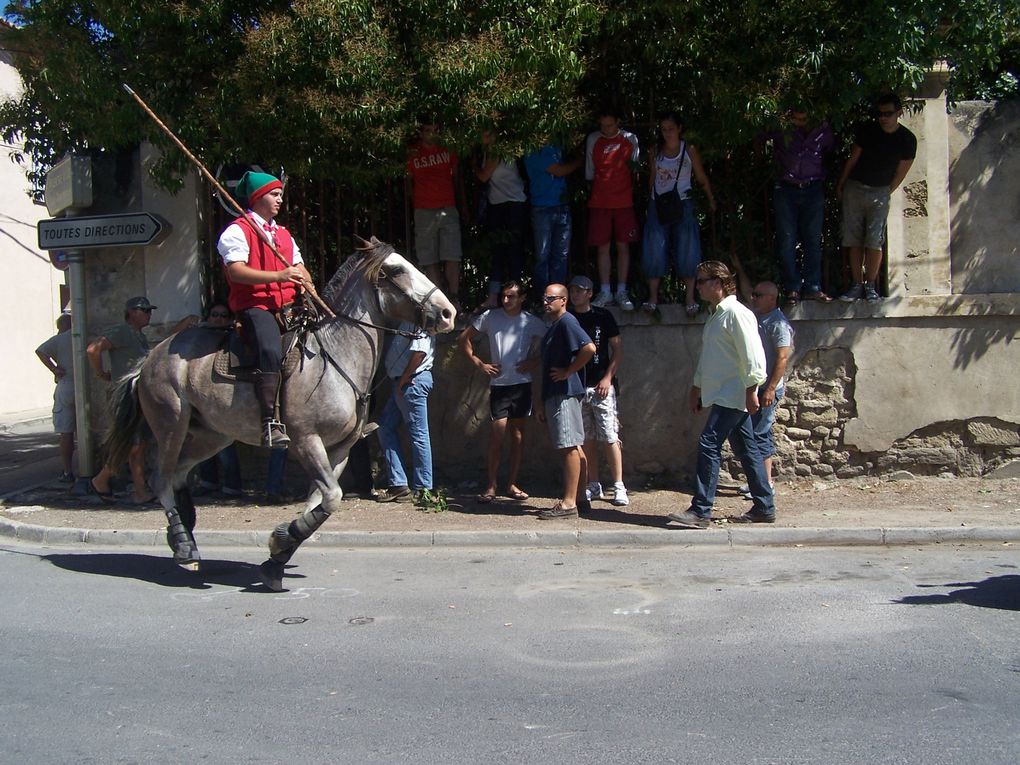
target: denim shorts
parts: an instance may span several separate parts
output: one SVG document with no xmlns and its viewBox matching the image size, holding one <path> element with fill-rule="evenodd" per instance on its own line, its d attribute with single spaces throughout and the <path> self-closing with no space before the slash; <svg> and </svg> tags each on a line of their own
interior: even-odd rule
<svg viewBox="0 0 1020 765">
<path fill-rule="evenodd" d="M 547 423 L 554 448 L 559 449 L 565 449 L 584 445 L 584 431 L 581 407 L 581 398 L 574 396 L 561 396 L 552 396 L 544 401 Z"/>
<path fill-rule="evenodd" d="M 642 253 L 642 268 L 645 278 L 662 278 L 667 274 L 671 260 L 678 276 L 682 278 L 693 278 L 701 261 L 700 233 L 692 199 L 688 198 L 683 200 L 684 215 L 682 220 L 674 224 L 661 225 L 658 221 L 654 203 L 650 204 L 644 230 Z"/>
</svg>

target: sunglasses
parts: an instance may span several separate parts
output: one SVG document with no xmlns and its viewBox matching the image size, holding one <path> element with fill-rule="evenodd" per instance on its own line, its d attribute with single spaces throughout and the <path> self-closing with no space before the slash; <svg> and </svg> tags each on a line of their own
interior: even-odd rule
<svg viewBox="0 0 1020 765">
<path fill-rule="evenodd" d="M 544 295 L 542 299 L 544 303 L 549 304 L 559 299 L 565 299 L 565 296 L 549 295 Z"/>
</svg>

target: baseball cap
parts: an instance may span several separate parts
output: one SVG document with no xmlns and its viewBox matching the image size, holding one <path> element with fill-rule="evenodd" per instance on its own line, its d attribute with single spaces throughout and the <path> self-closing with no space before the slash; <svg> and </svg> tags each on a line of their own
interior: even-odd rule
<svg viewBox="0 0 1020 765">
<path fill-rule="evenodd" d="M 157 306 L 152 305 L 145 296 L 137 296 L 126 301 L 125 306 L 125 310 L 138 309 L 146 311 L 156 310 Z"/>
<path fill-rule="evenodd" d="M 570 282 L 568 286 L 573 287 L 577 287 L 588 290 L 593 290 L 593 281 L 587 276 L 580 275 L 574 277 Z"/>
</svg>

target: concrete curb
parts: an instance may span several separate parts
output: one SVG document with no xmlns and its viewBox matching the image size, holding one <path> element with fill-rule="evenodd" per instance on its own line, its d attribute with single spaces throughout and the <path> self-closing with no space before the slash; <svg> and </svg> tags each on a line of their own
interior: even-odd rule
<svg viewBox="0 0 1020 765">
<path fill-rule="evenodd" d="M 888 546 L 975 542 L 1007 543 L 1020 541 L 1020 527 L 866 528 L 811 528 L 733 527 L 723 526 L 706 530 L 658 529 L 583 530 L 561 529 L 478 531 L 409 531 L 405 532 L 327 531 L 316 534 L 305 544 L 320 548 L 441 547 L 507 547 L 530 548 L 596 547 L 636 548 L 653 547 L 793 546 L 798 545 L 833 546 Z M 166 547 L 165 532 L 140 530 L 95 530 L 49 527 L 24 523 L 0 517 L 0 536 L 31 544 L 74 546 Z M 212 530 L 196 534 L 200 546 L 238 548 L 265 549 L 270 531 L 248 531 Z"/>
</svg>

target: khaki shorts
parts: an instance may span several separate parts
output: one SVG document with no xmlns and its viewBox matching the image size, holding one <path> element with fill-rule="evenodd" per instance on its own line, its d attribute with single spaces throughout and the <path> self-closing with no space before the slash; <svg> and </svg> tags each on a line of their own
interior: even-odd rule
<svg viewBox="0 0 1020 765">
<path fill-rule="evenodd" d="M 56 388 L 54 394 L 54 402 L 52 412 L 52 421 L 55 433 L 74 433 L 76 429 L 76 418 L 73 385 L 60 383 Z"/>
<path fill-rule="evenodd" d="M 853 180 L 847 180 L 844 186 L 842 204 L 842 246 L 847 247 L 861 247 L 873 250 L 881 250 L 884 243 L 890 196 L 889 188 L 868 186 Z"/>
<path fill-rule="evenodd" d="M 461 236 L 459 214 L 455 206 L 435 209 L 414 209 L 414 230 L 415 248 L 418 265 L 422 267 L 436 265 L 439 261 L 456 262 L 462 261 Z"/>
</svg>

